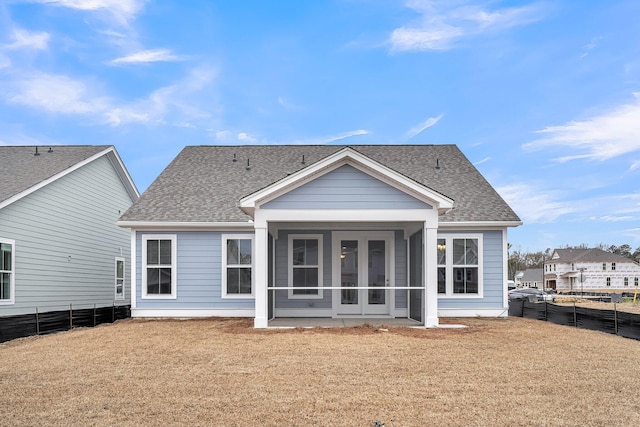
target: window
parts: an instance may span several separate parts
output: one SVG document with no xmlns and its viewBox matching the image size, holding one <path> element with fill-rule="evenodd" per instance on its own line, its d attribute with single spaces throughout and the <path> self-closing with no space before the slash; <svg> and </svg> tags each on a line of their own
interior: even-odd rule
<svg viewBox="0 0 640 427">
<path fill-rule="evenodd" d="M 142 298 L 159 299 L 176 298 L 177 294 L 177 285 L 176 281 L 177 275 L 176 269 L 177 259 L 177 239 L 176 235 L 142 235 L 142 256 L 143 260 L 142 277 Z"/>
<path fill-rule="evenodd" d="M 253 259 L 252 255 L 253 249 L 253 236 L 247 235 L 222 235 L 222 298 L 253 298 Z"/>
<path fill-rule="evenodd" d="M 638 287 L 639 283 L 639 281 L 638 277 L 635 277 L 634 280 L 634 286 L 637 287 Z"/>
<path fill-rule="evenodd" d="M 438 277 L 438 294 L 446 294 L 446 239 L 437 239 Z"/>
<path fill-rule="evenodd" d="M 13 240 L 4 239 L 0 239 L 0 304 L 5 305 L 10 304 L 14 304 L 15 275 L 14 271 L 15 259 L 14 249 L 15 243 Z"/>
<path fill-rule="evenodd" d="M 553 264 L 553 270 L 555 273 L 556 269 L 556 264 Z"/>
<path fill-rule="evenodd" d="M 611 270 L 614 271 L 616 270 L 616 264 L 617 263 L 613 262 L 611 264 Z"/>
<path fill-rule="evenodd" d="M 574 271 L 575 271 L 575 265 L 573 262 L 571 265 L 571 270 Z"/>
<path fill-rule="evenodd" d="M 313 288 L 317 289 L 289 289 L 288 294 L 289 298 L 323 298 L 322 284 L 323 242 L 322 235 L 289 235 L 288 256 L 288 287 Z"/>
<path fill-rule="evenodd" d="M 482 253 L 481 248 L 482 236 L 461 236 L 453 235 L 438 239 L 438 293 L 442 296 L 482 296 L 481 275 Z"/>
<path fill-rule="evenodd" d="M 115 300 L 124 300 L 125 275 L 125 262 L 124 258 L 117 257 L 115 260 Z"/>
<path fill-rule="evenodd" d="M 612 278 L 608 277 L 606 279 L 606 286 L 609 287 L 611 286 L 611 279 Z"/>
<path fill-rule="evenodd" d="M 606 271 L 606 263 L 603 263 L 602 266 L 602 271 Z"/>
<path fill-rule="evenodd" d="M 629 285 L 629 281 L 628 277 L 624 277 L 624 287 L 628 287 Z"/>
</svg>

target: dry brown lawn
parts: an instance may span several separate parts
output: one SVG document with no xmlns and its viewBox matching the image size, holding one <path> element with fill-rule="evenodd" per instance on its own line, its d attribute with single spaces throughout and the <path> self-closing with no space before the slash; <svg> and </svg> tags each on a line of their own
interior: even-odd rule
<svg viewBox="0 0 640 427">
<path fill-rule="evenodd" d="M 640 426 L 639 367 L 640 342 L 607 334 L 521 318 L 500 319 L 456 319 L 452 321 L 469 325 L 464 329 L 428 329 L 359 327 L 338 329 L 253 330 L 248 319 L 162 320 L 124 320 L 115 324 L 11 341 L 0 345 L 0 425 L 15 426 L 66 425 L 89 426 L 187 425 L 197 426 L 373 426 L 375 421 L 393 426 Z"/>
</svg>

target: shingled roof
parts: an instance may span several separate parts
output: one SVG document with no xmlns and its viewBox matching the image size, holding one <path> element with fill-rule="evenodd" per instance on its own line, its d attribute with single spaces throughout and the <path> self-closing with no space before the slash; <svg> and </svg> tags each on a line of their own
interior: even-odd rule
<svg viewBox="0 0 640 427">
<path fill-rule="evenodd" d="M 123 222 L 246 222 L 251 218 L 237 207 L 239 200 L 341 150 L 347 146 L 328 145 L 316 146 L 270 146 L 186 146 L 143 194 L 119 220 Z M 514 212 L 455 145 L 355 145 L 350 148 L 430 189 L 455 200 L 455 208 L 440 218 L 445 222 L 476 221 L 521 222 Z M 247 171 L 247 161 L 251 167 Z"/>
<path fill-rule="evenodd" d="M 112 146 L 75 146 L 53 146 L 49 147 L 19 146 L 0 146 L 0 188 L 0 204 L 5 201 L 23 192 L 97 154 Z"/>
<path fill-rule="evenodd" d="M 598 263 L 603 262 L 635 262 L 635 261 L 620 255 L 612 253 L 596 248 L 586 249 L 555 249 L 551 260 L 546 262 L 566 263 L 579 262 L 594 262 Z"/>
</svg>

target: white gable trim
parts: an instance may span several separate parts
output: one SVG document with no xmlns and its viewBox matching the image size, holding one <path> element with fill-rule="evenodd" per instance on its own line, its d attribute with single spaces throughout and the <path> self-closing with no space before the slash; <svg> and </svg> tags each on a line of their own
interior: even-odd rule
<svg viewBox="0 0 640 427">
<path fill-rule="evenodd" d="M 99 158 L 106 155 L 116 170 L 121 179 L 125 177 L 127 181 L 123 183 L 127 189 L 127 191 L 132 197 L 133 202 L 139 197 L 139 193 L 133 181 L 124 166 L 114 147 L 112 146 L 70 167 L 11 197 L 0 203 L 0 209 L 1 209 L 27 196 L 69 174 L 77 170 Z"/>
<path fill-rule="evenodd" d="M 432 190 L 373 160 L 349 147 L 345 148 L 312 165 L 293 174 L 267 187 L 241 199 L 239 205 L 242 210 L 252 215 L 255 209 L 260 207 L 260 205 L 276 198 L 296 188 L 344 165 L 349 165 L 373 177 L 438 209 L 439 213 L 443 213 L 453 208 L 454 204 L 453 200 Z"/>
</svg>

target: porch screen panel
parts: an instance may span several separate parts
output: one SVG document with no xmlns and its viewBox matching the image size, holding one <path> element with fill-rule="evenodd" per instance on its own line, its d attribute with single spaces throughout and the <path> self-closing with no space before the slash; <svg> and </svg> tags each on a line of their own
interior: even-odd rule
<svg viewBox="0 0 640 427">
<path fill-rule="evenodd" d="M 340 254 L 341 262 L 341 286 L 343 289 L 341 291 L 341 304 L 358 304 L 358 289 L 349 290 L 344 288 L 357 287 L 359 282 L 358 271 L 358 240 L 343 240 L 341 243 L 341 250 Z"/>
<path fill-rule="evenodd" d="M 411 287 L 422 287 L 422 232 L 414 233 L 410 238 L 409 253 L 409 282 Z M 423 300 L 424 292 L 421 290 L 409 290 L 409 317 L 414 320 L 422 322 L 423 304 Z"/>
</svg>

